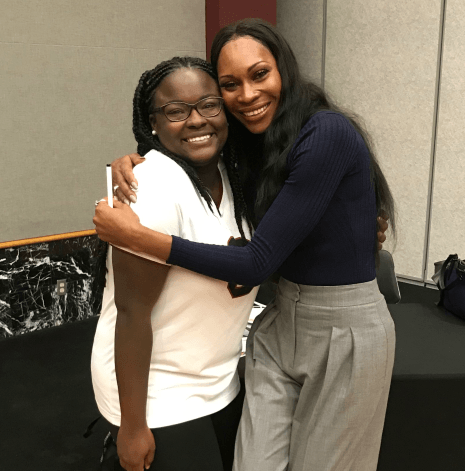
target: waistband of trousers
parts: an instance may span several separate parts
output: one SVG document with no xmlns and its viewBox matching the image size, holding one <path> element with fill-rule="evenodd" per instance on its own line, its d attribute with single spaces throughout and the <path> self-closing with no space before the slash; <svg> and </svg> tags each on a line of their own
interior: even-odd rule
<svg viewBox="0 0 465 471">
<path fill-rule="evenodd" d="M 348 307 L 356 305 L 370 304 L 378 302 L 385 299 L 379 290 L 376 278 L 371 281 L 356 284 L 333 286 L 316 286 L 294 283 L 281 277 L 278 285 L 277 296 L 283 296 L 291 300 L 305 304 L 318 306 L 339 307 Z"/>
</svg>

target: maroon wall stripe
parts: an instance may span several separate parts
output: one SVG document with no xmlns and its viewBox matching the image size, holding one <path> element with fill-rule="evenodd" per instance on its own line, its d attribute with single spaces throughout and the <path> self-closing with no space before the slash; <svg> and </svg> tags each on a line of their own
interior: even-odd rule
<svg viewBox="0 0 465 471">
<path fill-rule="evenodd" d="M 206 0 L 206 44 L 207 58 L 210 59 L 210 50 L 215 34 L 224 26 L 238 20 L 251 17 L 255 17 L 264 19 L 276 26 L 276 0 Z"/>
</svg>

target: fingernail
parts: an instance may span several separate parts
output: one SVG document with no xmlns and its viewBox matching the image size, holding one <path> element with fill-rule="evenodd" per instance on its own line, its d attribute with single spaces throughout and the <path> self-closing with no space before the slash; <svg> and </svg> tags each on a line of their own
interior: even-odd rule
<svg viewBox="0 0 465 471">
<path fill-rule="evenodd" d="M 130 204 L 129 200 L 126 198 L 124 198 L 124 203 L 128 205 Z"/>
<path fill-rule="evenodd" d="M 119 201 L 118 197 L 115 195 L 114 198 L 114 200 Z"/>
<path fill-rule="evenodd" d="M 137 199 L 135 195 L 130 195 L 130 200 L 134 203 L 136 203 Z"/>
<path fill-rule="evenodd" d="M 138 188 L 138 184 L 137 186 L 136 182 L 132 182 L 131 184 L 131 188 L 134 190 L 137 190 Z"/>
</svg>

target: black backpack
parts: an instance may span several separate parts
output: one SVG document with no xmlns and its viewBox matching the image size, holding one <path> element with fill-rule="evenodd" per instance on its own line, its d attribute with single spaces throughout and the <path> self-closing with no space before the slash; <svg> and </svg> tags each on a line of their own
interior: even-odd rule
<svg viewBox="0 0 465 471">
<path fill-rule="evenodd" d="M 440 291 L 440 300 L 437 306 L 442 306 L 450 313 L 465 321 L 465 261 L 460 260 L 457 254 L 451 254 L 443 264 L 440 271 L 432 276 Z"/>
</svg>

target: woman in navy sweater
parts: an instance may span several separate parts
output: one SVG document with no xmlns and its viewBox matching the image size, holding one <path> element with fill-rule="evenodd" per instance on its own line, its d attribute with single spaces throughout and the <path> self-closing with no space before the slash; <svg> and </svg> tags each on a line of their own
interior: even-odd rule
<svg viewBox="0 0 465 471">
<path fill-rule="evenodd" d="M 223 28 L 214 39 L 211 56 L 228 113 L 232 142 L 231 151 L 237 154 L 250 222 L 256 229 L 251 241 L 246 246 L 218 246 L 198 243 L 155 232 L 140 225 L 137 217 L 127 205 L 115 201 L 115 209 L 99 203 L 94 220 L 100 238 L 140 253 L 145 253 L 208 276 L 241 285 L 256 286 L 277 271 L 280 277 L 276 298 L 255 321 L 248 339 L 245 376 L 246 397 L 237 439 L 234 470 L 239 471 L 304 471 L 376 471 L 377 462 L 394 358 L 395 334 L 392 320 L 375 278 L 375 264 L 378 247 L 376 218 L 384 212 L 395 231 L 394 203 L 387 183 L 372 151 L 367 135 L 354 118 L 331 103 L 320 88 L 302 80 L 293 52 L 278 30 L 264 21 L 248 19 Z"/>
</svg>

